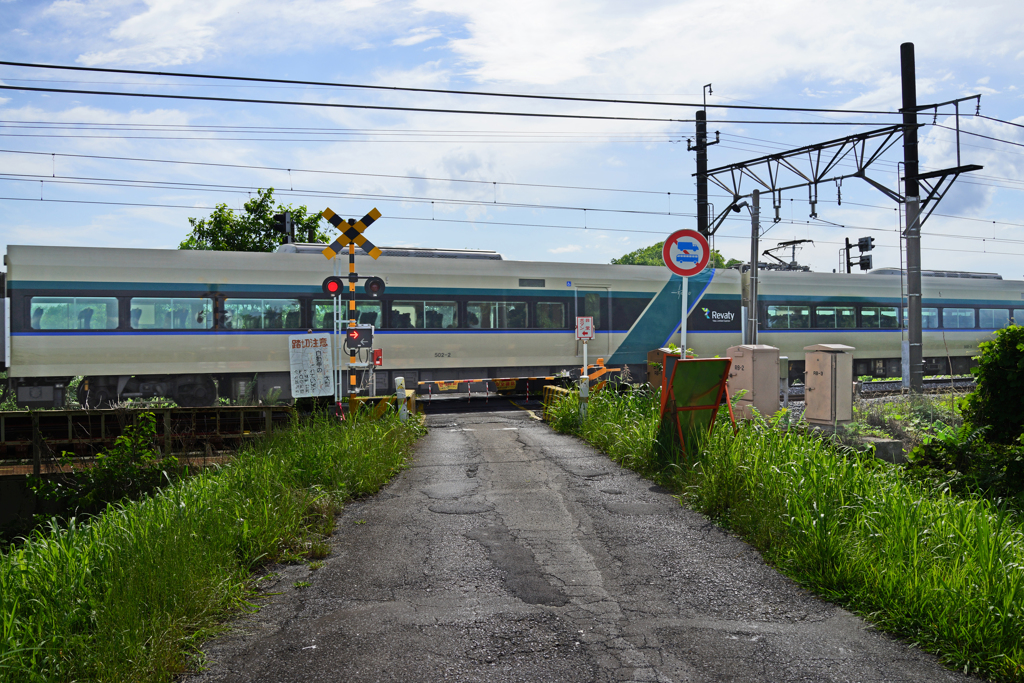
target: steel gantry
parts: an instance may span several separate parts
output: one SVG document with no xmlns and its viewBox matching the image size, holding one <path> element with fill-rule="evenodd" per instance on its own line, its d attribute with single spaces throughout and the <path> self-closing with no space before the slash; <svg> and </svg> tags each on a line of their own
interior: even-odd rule
<svg viewBox="0 0 1024 683">
<path fill-rule="evenodd" d="M 922 336 L 921 332 L 920 245 L 921 228 L 960 174 L 981 170 L 981 165 L 961 163 L 959 136 L 959 103 L 975 99 L 980 109 L 980 94 L 944 102 L 918 106 L 916 100 L 913 43 L 901 44 L 901 61 L 903 81 L 903 124 L 875 128 L 868 131 L 728 165 L 697 173 L 698 181 L 710 181 L 730 195 L 732 199 L 725 209 L 710 221 L 707 235 L 714 235 L 731 212 L 756 205 L 756 200 L 761 193 L 770 194 L 775 215 L 773 223 L 779 223 L 783 192 L 807 187 L 811 218 L 817 218 L 818 188 L 822 183 L 836 183 L 838 202 L 841 206 L 841 182 L 848 178 L 860 178 L 905 208 L 906 222 L 902 235 L 907 245 L 907 289 L 906 326 L 909 338 L 909 368 L 904 368 L 905 381 L 912 392 L 918 393 L 923 390 Z M 948 105 L 955 105 L 957 166 L 923 173 L 919 172 L 917 154 L 917 132 L 921 125 L 917 120 L 920 113 Z M 868 176 L 869 168 L 901 139 L 904 149 L 903 193 L 888 187 Z M 756 282 L 757 261 L 756 246 L 760 232 L 758 214 L 753 210 L 751 281 Z M 751 299 L 752 321 L 756 321 L 756 299 Z M 752 188 L 745 192 L 744 182 Z"/>
</svg>

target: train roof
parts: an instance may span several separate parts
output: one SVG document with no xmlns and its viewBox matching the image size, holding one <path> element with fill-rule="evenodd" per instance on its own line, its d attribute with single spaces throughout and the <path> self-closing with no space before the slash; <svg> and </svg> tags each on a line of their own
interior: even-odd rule
<svg viewBox="0 0 1024 683">
<path fill-rule="evenodd" d="M 960 271 L 922 270 L 921 273 L 922 277 L 962 278 L 973 279 L 1003 280 L 1002 276 L 996 273 L 988 273 Z M 881 268 L 872 270 L 867 274 L 871 275 L 901 275 L 904 271 L 898 268 Z"/>
<path fill-rule="evenodd" d="M 379 247 L 382 256 L 457 259 L 503 260 L 503 256 L 498 252 L 491 250 L 457 249 L 448 249 L 405 247 Z M 328 245 L 319 243 L 292 243 L 279 246 L 274 253 L 315 254 L 320 255 Z"/>
</svg>

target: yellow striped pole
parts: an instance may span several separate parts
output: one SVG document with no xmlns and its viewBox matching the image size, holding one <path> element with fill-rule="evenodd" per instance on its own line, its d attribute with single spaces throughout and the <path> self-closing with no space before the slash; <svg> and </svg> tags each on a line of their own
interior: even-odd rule
<svg viewBox="0 0 1024 683">
<path fill-rule="evenodd" d="M 356 284 L 355 279 L 351 276 L 355 274 L 355 251 L 356 245 L 354 241 L 348 243 L 349 251 L 349 271 L 350 275 L 349 288 L 350 297 L 349 306 L 349 328 L 354 328 L 356 325 L 356 303 L 355 298 Z M 353 348 L 350 352 L 350 370 L 349 374 L 350 390 L 350 397 L 355 394 L 356 384 L 356 378 L 355 371 L 351 368 L 356 362 L 355 350 Z"/>
</svg>

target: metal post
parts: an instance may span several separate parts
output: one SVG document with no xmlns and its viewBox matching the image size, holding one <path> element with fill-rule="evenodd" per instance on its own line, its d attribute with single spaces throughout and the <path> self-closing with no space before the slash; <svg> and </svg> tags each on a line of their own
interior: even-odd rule
<svg viewBox="0 0 1024 683">
<path fill-rule="evenodd" d="M 682 277 L 681 290 L 681 314 L 680 335 L 681 358 L 686 359 L 687 343 L 687 314 L 688 292 L 688 277 Z"/>
<path fill-rule="evenodd" d="M 33 410 L 30 413 L 31 417 L 32 437 L 33 473 L 36 476 L 40 476 L 41 472 L 42 446 L 42 439 L 39 428 L 39 417 L 37 411 Z"/>
<path fill-rule="evenodd" d="M 758 307 L 757 303 L 759 235 L 759 199 L 760 191 L 755 189 L 752 193 L 751 210 L 751 249 L 749 318 L 747 326 L 749 344 L 757 344 L 757 329 Z"/>
<path fill-rule="evenodd" d="M 707 174 L 708 166 L 706 111 L 701 110 L 696 112 L 696 156 L 697 208 L 697 230 L 705 237 L 709 237 L 708 192 L 708 178 Z"/>
<path fill-rule="evenodd" d="M 901 44 L 902 108 L 903 118 L 906 215 L 907 277 L 908 304 L 907 316 L 908 327 L 910 392 L 920 395 L 923 391 L 922 302 L 920 238 L 920 212 L 917 124 L 916 75 L 914 43 Z"/>
</svg>

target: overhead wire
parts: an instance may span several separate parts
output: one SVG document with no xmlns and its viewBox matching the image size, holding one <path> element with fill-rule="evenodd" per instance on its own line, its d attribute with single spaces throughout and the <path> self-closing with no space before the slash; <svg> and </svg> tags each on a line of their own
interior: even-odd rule
<svg viewBox="0 0 1024 683">
<path fill-rule="evenodd" d="M 691 103 L 588 97 L 526 93 L 508 93 L 432 88 L 424 88 L 282 79 L 173 72 L 48 64 L 7 61 L 0 61 L 0 65 L 49 70 L 63 70 L 85 72 L 130 74 L 152 76 L 167 76 L 176 78 L 221 80 L 243 82 L 267 83 L 384 91 L 407 92 L 506 98 L 612 104 L 623 104 L 653 106 L 670 106 L 706 109 L 706 103 Z M 861 114 L 874 115 L 900 115 L 897 111 L 766 106 L 762 105 L 734 105 L 717 103 L 711 106 L 715 108 L 770 111 Z"/>
</svg>

